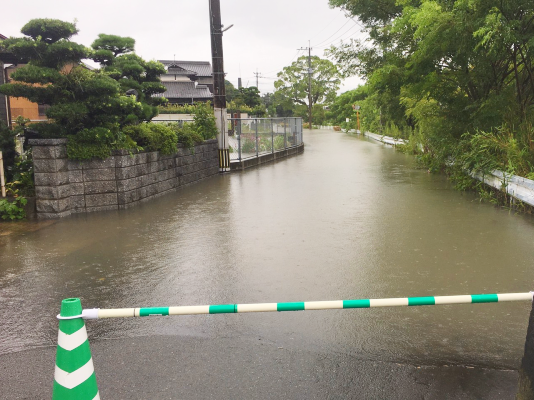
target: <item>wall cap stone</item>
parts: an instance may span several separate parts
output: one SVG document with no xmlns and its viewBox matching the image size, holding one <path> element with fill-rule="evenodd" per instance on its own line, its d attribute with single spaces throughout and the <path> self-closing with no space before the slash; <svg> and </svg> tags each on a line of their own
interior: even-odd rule
<svg viewBox="0 0 534 400">
<path fill-rule="evenodd" d="M 28 141 L 29 145 L 36 146 L 51 146 L 62 145 L 67 144 L 68 140 L 67 138 L 62 138 L 58 139 L 29 139 Z"/>
</svg>

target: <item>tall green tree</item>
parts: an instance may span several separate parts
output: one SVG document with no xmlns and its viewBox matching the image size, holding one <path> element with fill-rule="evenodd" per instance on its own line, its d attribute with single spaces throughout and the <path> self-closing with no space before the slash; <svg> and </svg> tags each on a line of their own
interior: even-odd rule
<svg viewBox="0 0 534 400">
<path fill-rule="evenodd" d="M 231 102 L 235 100 L 239 95 L 239 91 L 238 90 L 230 81 L 226 80 L 225 81 L 225 86 L 226 98 L 227 102 Z"/>
<path fill-rule="evenodd" d="M 279 117 L 290 117 L 294 115 L 295 111 L 295 105 L 291 98 L 284 95 L 281 91 L 276 91 L 271 95 L 271 100 L 272 104 L 270 105 L 271 115 Z"/>
<path fill-rule="evenodd" d="M 420 133 L 417 137 L 425 149 L 444 161 L 452 156 L 460 139 L 467 140 L 478 131 L 499 131 L 501 126 L 514 127 L 512 135 L 518 146 L 526 151 L 534 163 L 534 150 L 532 124 L 534 120 L 534 3 L 528 0 L 512 0 L 504 2 L 496 0 L 408 0 L 400 1 L 330 0 L 331 5 L 345 9 L 363 23 L 369 39 L 362 41 L 353 41 L 330 49 L 329 55 L 335 57 L 345 74 L 358 74 L 367 79 L 370 95 L 389 121 L 416 129 Z"/>
<path fill-rule="evenodd" d="M 231 82 L 226 80 L 225 85 L 227 102 L 231 104 L 231 108 L 244 109 L 251 109 L 258 108 L 261 103 L 261 99 L 259 90 L 255 87 L 242 88 L 236 89 Z"/>
<path fill-rule="evenodd" d="M 278 79 L 274 84 L 277 93 L 281 94 L 285 97 L 291 99 L 294 103 L 310 107 L 308 93 L 309 86 L 308 63 L 308 57 L 301 56 L 289 66 L 284 67 L 282 71 L 277 74 Z M 334 100 L 341 81 L 338 69 L 332 62 L 326 59 L 322 59 L 316 56 L 311 56 L 311 106 L 318 104 L 328 103 Z"/>
<path fill-rule="evenodd" d="M 260 105 L 261 101 L 260 92 L 257 87 L 253 86 L 251 87 L 245 88 L 243 87 L 239 89 L 240 97 L 241 98 L 243 103 L 249 107 L 254 108 Z"/>
<path fill-rule="evenodd" d="M 372 126 L 373 121 L 375 121 L 375 115 L 377 111 L 373 104 L 368 102 L 368 87 L 364 85 L 353 90 L 345 92 L 336 97 L 335 101 L 330 105 L 327 115 L 330 121 L 336 125 L 346 126 L 346 120 L 347 118 L 352 121 L 356 120 L 356 114 L 353 105 L 359 105 L 361 109 L 360 113 L 362 117 L 362 128 L 377 131 L 379 130 L 379 126 Z"/>
</svg>

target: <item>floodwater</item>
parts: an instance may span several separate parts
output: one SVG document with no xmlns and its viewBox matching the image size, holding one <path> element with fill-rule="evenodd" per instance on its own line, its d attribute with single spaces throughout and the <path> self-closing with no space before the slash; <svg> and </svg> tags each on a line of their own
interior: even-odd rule
<svg viewBox="0 0 534 400">
<path fill-rule="evenodd" d="M 0 354 L 56 344 L 59 306 L 62 298 L 80 297 L 85 308 L 109 308 L 329 300 L 508 292 L 526 292 L 534 289 L 534 219 L 479 202 L 474 196 L 454 191 L 444 177 L 418 169 L 413 159 L 378 143 L 332 131 L 306 131 L 304 154 L 248 171 L 217 176 L 128 210 L 76 216 L 58 221 L 0 224 Z M 517 368 L 523 351 L 530 303 L 514 303 L 221 315 L 88 321 L 90 340 L 163 335 L 210 337 L 257 337 L 307 349 L 355 355 L 359 358 L 430 365 L 454 364 Z"/>
</svg>

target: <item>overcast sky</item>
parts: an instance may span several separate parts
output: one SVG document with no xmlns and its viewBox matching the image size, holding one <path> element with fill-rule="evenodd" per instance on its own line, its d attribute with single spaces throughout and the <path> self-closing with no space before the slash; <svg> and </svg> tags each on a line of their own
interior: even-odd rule
<svg viewBox="0 0 534 400">
<path fill-rule="evenodd" d="M 196 61 L 211 61 L 208 0 L 162 0 L 158 1 L 136 0 L 93 0 L 86 2 L 59 0 L 20 0 L 7 3 L 9 17 L 2 18 L 0 33 L 6 36 L 21 36 L 19 29 L 32 18 L 53 18 L 71 22 L 76 20 L 80 33 L 71 40 L 90 46 L 99 33 L 133 37 L 136 41 L 136 53 L 146 59 L 170 59 Z M 256 86 L 256 69 L 264 78 L 259 78 L 259 88 L 262 93 L 273 91 L 276 73 L 296 59 L 298 55 L 308 54 L 304 51 L 298 52 L 297 48 L 306 47 L 311 39 L 312 55 L 322 56 L 326 47 L 343 39 L 361 37 L 360 28 L 352 19 L 346 18 L 341 10 L 329 8 L 328 0 L 220 0 L 223 26 L 235 25 L 223 35 L 225 73 L 228 79 L 237 86 L 238 77 L 243 77 L 243 86 Z M 353 89 L 362 82 L 357 77 L 344 80 L 341 92 Z"/>
</svg>

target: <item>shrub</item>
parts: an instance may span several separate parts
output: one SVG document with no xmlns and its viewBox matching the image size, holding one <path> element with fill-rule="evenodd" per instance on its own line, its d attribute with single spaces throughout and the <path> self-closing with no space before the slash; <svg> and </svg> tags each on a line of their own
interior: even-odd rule
<svg viewBox="0 0 534 400">
<path fill-rule="evenodd" d="M 169 155 L 175 153 L 176 151 L 177 136 L 174 130 L 168 125 L 152 123 L 145 123 L 143 124 L 128 126 L 123 129 L 123 132 L 141 147 L 140 148 L 150 151 L 159 151 L 163 154 Z"/>
<path fill-rule="evenodd" d="M 274 148 L 275 150 L 279 150 L 284 149 L 284 143 L 285 145 L 284 137 L 282 136 L 276 136 L 274 139 Z"/>
<path fill-rule="evenodd" d="M 12 179 L 12 168 L 15 163 L 15 159 L 17 155 L 16 148 L 15 139 L 16 133 L 12 130 L 7 127 L 1 120 L 0 122 L 0 151 L 2 151 L 2 156 L 6 173 L 6 180 L 9 181 Z"/>
<path fill-rule="evenodd" d="M 175 133 L 177 137 L 177 142 L 183 145 L 187 148 L 192 148 L 196 144 L 204 143 L 204 139 L 192 123 L 184 123 L 181 127 L 178 123 L 167 124 Z"/>
<path fill-rule="evenodd" d="M 165 155 L 169 155 L 175 153 L 177 150 L 177 134 L 170 127 L 160 124 L 151 123 L 147 124 L 150 130 L 148 150 L 153 151 L 159 151 Z"/>
<path fill-rule="evenodd" d="M 194 119 L 195 127 L 198 133 L 201 134 L 205 141 L 207 140 L 215 138 L 218 132 L 213 111 L 209 103 L 197 103 L 196 113 Z"/>
<path fill-rule="evenodd" d="M 14 165 L 11 171 L 12 173 L 12 181 L 6 184 L 7 193 L 13 197 L 24 196 L 30 197 L 35 195 L 34 187 L 33 168 L 33 164 L 31 151 L 27 151 L 25 160 L 19 157 L 17 157 Z"/>
<path fill-rule="evenodd" d="M 160 113 L 179 114 L 194 114 L 194 124 L 186 129 L 184 134 L 183 141 L 188 142 L 187 136 L 192 134 L 189 129 L 195 129 L 201 136 L 204 140 L 214 139 L 218 133 L 215 117 L 210 102 L 203 103 L 199 102 L 193 105 L 178 105 L 160 106 L 159 109 Z"/>
<path fill-rule="evenodd" d="M 158 110 L 160 114 L 195 114 L 197 106 L 198 105 L 186 105 L 170 104 L 166 104 L 168 105 L 158 107 Z"/>
<path fill-rule="evenodd" d="M 255 153 L 256 151 L 255 139 L 253 139 L 242 136 L 241 141 L 241 148 L 242 152 L 247 153 Z"/>
<path fill-rule="evenodd" d="M 27 203 L 27 199 L 23 197 L 17 197 L 10 201 L 7 199 L 0 199 L 0 217 L 4 220 L 18 220 L 26 218 L 24 207 Z"/>
<path fill-rule="evenodd" d="M 128 149 L 137 148 L 136 143 L 128 136 L 120 132 L 115 132 L 103 127 L 98 127 L 94 128 L 81 130 L 77 135 L 71 135 L 68 137 L 67 150 L 67 154 L 70 159 L 75 159 L 80 160 L 96 158 L 104 159 L 111 156 L 113 150 L 122 149 Z"/>
<path fill-rule="evenodd" d="M 496 170 L 500 170 L 505 172 L 522 176 L 526 176 L 531 173 L 534 160 L 534 154 L 530 152 L 528 147 L 521 144 L 510 129 L 504 126 L 496 129 L 491 132 L 478 132 L 472 135 L 464 134 L 460 142 L 455 155 L 455 163 L 463 170 L 486 173 Z"/>
<path fill-rule="evenodd" d="M 259 141 L 259 151 L 271 151 L 272 149 L 272 141 L 271 137 L 261 137 Z"/>
<path fill-rule="evenodd" d="M 151 135 L 151 131 L 147 123 L 135 125 L 130 125 L 123 128 L 123 133 L 133 140 L 139 147 L 143 149 L 149 146 L 149 136 Z"/>
</svg>

